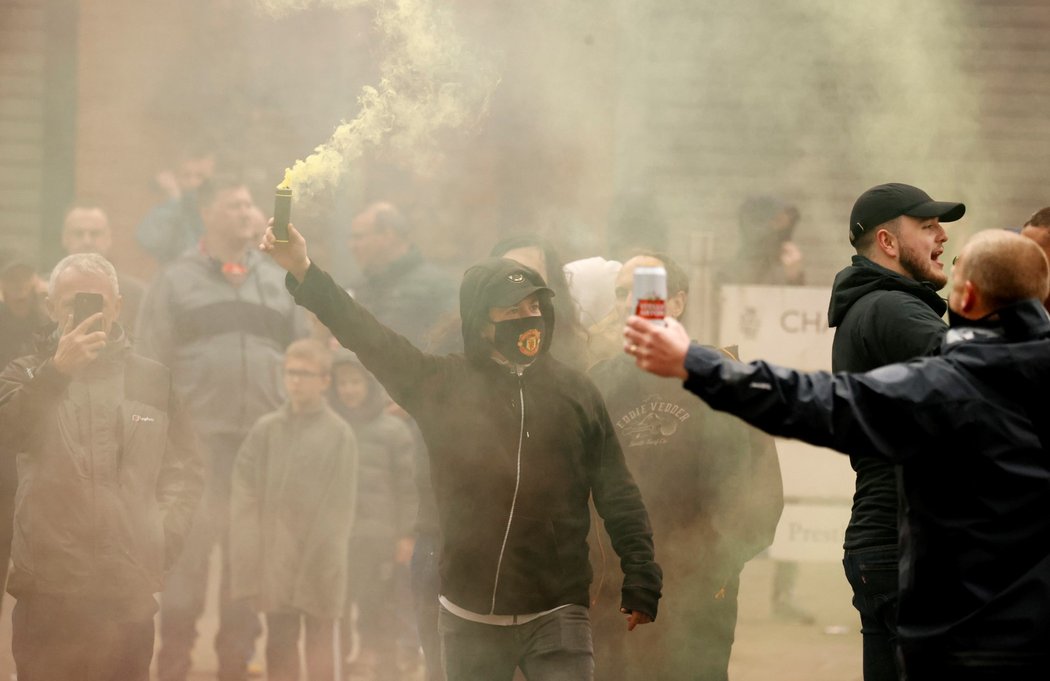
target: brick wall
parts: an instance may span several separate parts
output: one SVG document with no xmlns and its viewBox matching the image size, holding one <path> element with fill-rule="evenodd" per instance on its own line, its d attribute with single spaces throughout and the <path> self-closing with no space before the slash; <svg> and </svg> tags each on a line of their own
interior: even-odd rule
<svg viewBox="0 0 1050 681">
<path fill-rule="evenodd" d="M 39 247 L 38 228 L 41 222 L 44 163 L 43 144 L 45 123 L 44 118 L 46 79 L 46 13 L 43 3 L 5 0 L 0 6 L 0 246 L 35 257 Z"/>
</svg>

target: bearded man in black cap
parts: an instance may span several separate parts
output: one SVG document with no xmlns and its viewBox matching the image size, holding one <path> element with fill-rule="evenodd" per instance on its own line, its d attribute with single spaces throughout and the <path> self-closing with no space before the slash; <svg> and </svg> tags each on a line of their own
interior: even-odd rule
<svg viewBox="0 0 1050 681">
<path fill-rule="evenodd" d="M 925 191 L 906 184 L 890 183 L 870 188 L 857 199 L 850 216 L 849 238 L 857 253 L 849 266 L 836 275 L 829 310 L 829 326 L 836 327 L 832 359 L 832 371 L 862 372 L 929 354 L 939 347 L 948 327 L 942 319 L 947 307 L 937 292 L 948 282 L 941 258 L 948 236 L 942 223 L 959 220 L 965 212 L 964 204 L 933 201 Z M 895 468 L 889 460 L 851 455 L 850 462 L 857 474 L 851 519 L 845 533 L 844 568 L 854 593 L 853 603 L 862 617 L 864 681 L 894 681 L 899 677 L 895 660 L 898 581 L 898 492 Z"/>
<path fill-rule="evenodd" d="M 383 325 L 308 259 L 305 239 L 290 225 L 288 244 L 277 244 L 270 228 L 261 247 L 289 272 L 286 284 L 297 302 L 313 312 L 385 387 L 393 399 L 416 420 L 428 449 L 441 533 L 439 626 L 447 681 L 510 681 L 518 667 L 529 681 L 588 681 L 593 678 L 593 657 L 588 609 L 591 572 L 588 556 L 589 497 L 602 517 L 625 575 L 619 604 L 629 629 L 654 620 L 663 577 L 654 559 L 650 520 L 626 464 L 601 395 L 586 377 L 549 356 L 555 321 L 550 290 L 536 271 L 504 258 L 488 258 L 466 270 L 459 295 L 465 355 L 429 356 Z"/>
</svg>

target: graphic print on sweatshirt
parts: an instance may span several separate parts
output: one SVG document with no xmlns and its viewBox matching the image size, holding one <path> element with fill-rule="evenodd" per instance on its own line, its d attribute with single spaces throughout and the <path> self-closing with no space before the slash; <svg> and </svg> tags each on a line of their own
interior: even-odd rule
<svg viewBox="0 0 1050 681">
<path fill-rule="evenodd" d="M 658 394 L 650 394 L 631 407 L 616 420 L 616 428 L 621 437 L 622 444 L 626 448 L 660 445 L 669 442 L 678 430 L 680 425 L 691 417 L 690 409 L 674 400 L 669 400 Z"/>
</svg>

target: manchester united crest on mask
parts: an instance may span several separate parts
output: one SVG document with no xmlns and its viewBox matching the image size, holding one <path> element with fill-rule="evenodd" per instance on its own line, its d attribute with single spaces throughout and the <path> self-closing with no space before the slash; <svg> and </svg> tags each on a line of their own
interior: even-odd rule
<svg viewBox="0 0 1050 681">
<path fill-rule="evenodd" d="M 520 353 L 528 357 L 533 357 L 539 352 L 541 340 L 541 331 L 535 327 L 526 331 L 519 336 L 517 343 L 517 347 Z"/>
</svg>

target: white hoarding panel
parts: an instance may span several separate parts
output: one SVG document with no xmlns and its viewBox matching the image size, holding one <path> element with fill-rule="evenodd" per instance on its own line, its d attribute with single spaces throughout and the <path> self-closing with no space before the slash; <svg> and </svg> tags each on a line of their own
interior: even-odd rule
<svg viewBox="0 0 1050 681">
<path fill-rule="evenodd" d="M 740 356 L 744 361 L 759 359 L 806 371 L 830 369 L 833 329 L 828 329 L 827 318 L 830 288 L 821 287 L 727 286 L 721 289 L 720 301 L 719 340 L 721 345 L 738 347 Z M 854 486 L 854 474 L 845 455 L 799 442 L 777 440 L 784 483 L 785 507 L 770 554 L 774 558 L 785 560 L 840 560 L 843 534 L 848 521 Z"/>
</svg>

